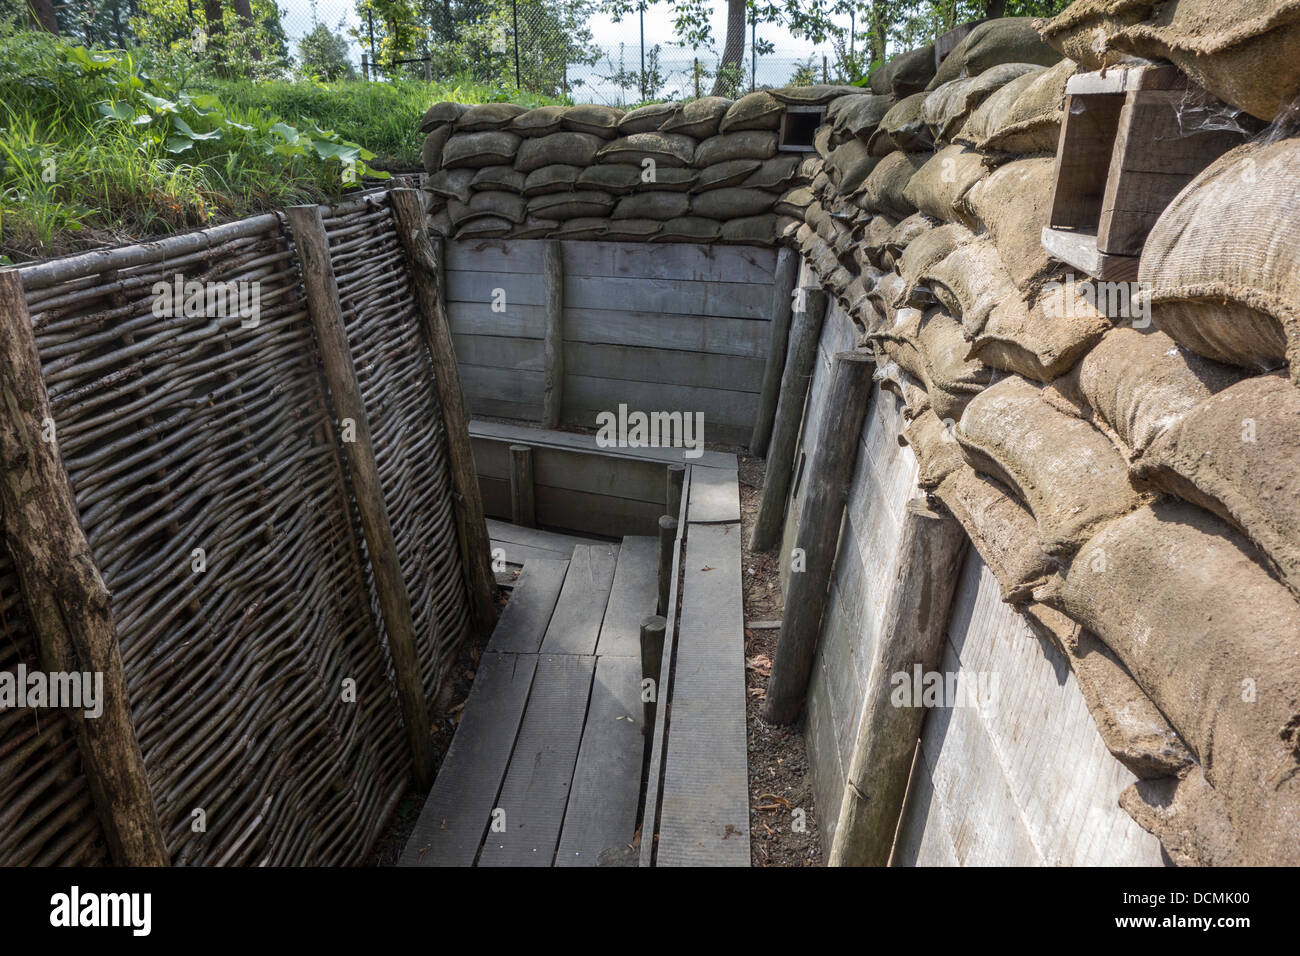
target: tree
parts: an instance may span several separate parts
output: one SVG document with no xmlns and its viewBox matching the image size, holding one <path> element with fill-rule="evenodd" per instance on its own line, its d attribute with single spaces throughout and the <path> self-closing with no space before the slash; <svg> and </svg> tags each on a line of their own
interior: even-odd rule
<svg viewBox="0 0 1300 956">
<path fill-rule="evenodd" d="M 350 60 L 347 40 L 342 34 L 333 32 L 324 24 L 318 22 L 298 43 L 299 73 L 304 76 L 324 81 L 330 81 L 355 78 L 355 71 Z M 340 31 L 344 28 L 340 21 Z"/>
<path fill-rule="evenodd" d="M 34 25 L 54 35 L 60 34 L 52 0 L 28 0 L 29 14 Z"/>
<path fill-rule="evenodd" d="M 740 68 L 745 46 L 745 37 L 747 4 L 745 0 L 728 0 L 727 13 L 727 29 L 719 69 L 711 95 L 732 95 L 736 92 L 734 88 L 729 88 L 728 76 Z"/>
</svg>

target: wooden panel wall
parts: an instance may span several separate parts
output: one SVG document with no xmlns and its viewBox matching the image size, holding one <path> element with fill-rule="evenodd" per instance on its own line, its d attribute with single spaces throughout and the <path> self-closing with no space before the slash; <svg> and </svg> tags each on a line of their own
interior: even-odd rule
<svg viewBox="0 0 1300 956">
<path fill-rule="evenodd" d="M 595 428 L 595 415 L 625 402 L 630 409 L 703 412 L 706 441 L 739 444 L 750 439 L 769 337 L 776 249 L 759 247 L 670 244 L 579 242 L 562 242 L 565 271 L 564 423 Z M 446 243 L 446 298 L 470 413 L 539 422 L 542 412 L 544 301 L 542 270 L 543 240 L 480 240 Z"/>
</svg>

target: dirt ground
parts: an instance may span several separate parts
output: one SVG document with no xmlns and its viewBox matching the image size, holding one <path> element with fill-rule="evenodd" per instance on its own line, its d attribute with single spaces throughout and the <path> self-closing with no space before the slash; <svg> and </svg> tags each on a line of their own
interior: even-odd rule
<svg viewBox="0 0 1300 956">
<path fill-rule="evenodd" d="M 779 621 L 784 608 L 779 582 L 779 560 L 777 552 L 754 554 L 748 547 L 750 532 L 758 507 L 765 465 L 764 461 L 738 452 L 743 539 L 742 566 L 746 628 L 745 640 L 750 799 L 751 853 L 753 866 L 815 866 L 823 865 L 802 721 L 786 728 L 767 724 L 760 714 L 779 629 L 749 627 L 752 623 Z"/>
</svg>

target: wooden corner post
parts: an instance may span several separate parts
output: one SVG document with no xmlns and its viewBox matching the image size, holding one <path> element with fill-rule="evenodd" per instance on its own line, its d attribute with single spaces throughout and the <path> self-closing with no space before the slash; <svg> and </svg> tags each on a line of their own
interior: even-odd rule
<svg viewBox="0 0 1300 956">
<path fill-rule="evenodd" d="M 782 382 L 794 303 L 794 295 L 800 270 L 800 256 L 794 249 L 784 247 L 779 250 L 774 279 L 768 348 L 754 427 L 750 442 L 750 453 L 760 457 L 765 455 L 771 434 Z"/>
<path fill-rule="evenodd" d="M 561 424 L 563 411 L 564 370 L 564 331 L 563 327 L 564 285 L 563 247 L 558 240 L 546 240 L 544 247 L 544 276 L 546 305 L 544 351 L 544 381 L 543 422 L 546 428 L 556 428 Z"/>
<path fill-rule="evenodd" d="M 42 667 L 52 673 L 89 672 L 102 676 L 101 715 L 91 719 L 80 708 L 66 711 L 76 732 L 86 779 L 115 864 L 130 866 L 164 866 L 170 864 L 135 731 L 107 587 L 94 560 L 57 445 L 57 433 L 49 430 L 53 420 L 20 277 L 15 269 L 0 270 L 0 512 L 3 531 L 37 637 Z"/>
<path fill-rule="evenodd" d="M 373 449 L 369 423 L 348 342 L 320 207 L 313 205 L 289 207 L 287 214 L 302 274 L 310 317 L 314 327 L 330 400 L 339 425 L 351 421 L 355 439 L 342 441 L 372 568 L 394 670 L 395 684 L 412 758 L 415 782 L 422 790 L 431 787 L 434 776 L 434 756 L 408 591 L 404 582 Z"/>
<path fill-rule="evenodd" d="M 434 378 L 445 429 L 452 483 L 456 499 L 455 514 L 460 552 L 468 589 L 472 617 L 476 631 L 486 637 L 495 623 L 497 586 L 491 565 L 491 546 L 469 433 L 468 418 L 444 299 L 440 249 L 428 236 L 418 190 L 393 188 L 390 193 L 394 218 L 409 264 L 424 336 L 432 359 Z"/>
</svg>

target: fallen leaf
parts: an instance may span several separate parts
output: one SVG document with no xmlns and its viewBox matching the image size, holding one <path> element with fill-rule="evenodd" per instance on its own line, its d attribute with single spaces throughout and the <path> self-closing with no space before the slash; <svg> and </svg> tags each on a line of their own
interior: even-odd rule
<svg viewBox="0 0 1300 956">
<path fill-rule="evenodd" d="M 714 570 L 714 568 L 710 566 L 705 566 L 700 569 L 700 570 L 704 572 Z"/>
</svg>

